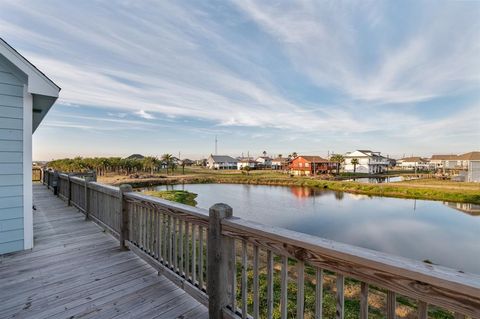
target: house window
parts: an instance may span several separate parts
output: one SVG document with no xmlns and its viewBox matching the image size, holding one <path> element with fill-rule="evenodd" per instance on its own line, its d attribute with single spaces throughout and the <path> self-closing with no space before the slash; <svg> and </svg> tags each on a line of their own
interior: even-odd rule
<svg viewBox="0 0 480 319">
<path fill-rule="evenodd" d="M 303 163 L 299 163 L 299 167 L 303 167 Z"/>
<path fill-rule="evenodd" d="M 305 163 L 305 167 L 309 167 L 309 163 Z"/>
</svg>

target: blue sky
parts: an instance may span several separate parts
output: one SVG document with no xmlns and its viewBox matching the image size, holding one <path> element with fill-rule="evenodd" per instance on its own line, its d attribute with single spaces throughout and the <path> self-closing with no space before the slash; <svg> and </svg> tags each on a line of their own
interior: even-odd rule
<svg viewBox="0 0 480 319">
<path fill-rule="evenodd" d="M 397 158 L 405 154 L 459 153 L 480 149 L 480 2 L 442 1 L 190 1 L 30 1 L 9 0 L 0 2 L 0 35 L 62 87 L 61 97 L 34 136 L 34 158 L 38 160 L 70 156 L 124 156 L 133 153 L 160 155 L 167 152 L 193 158 L 206 156 L 214 151 L 214 138 L 218 136 L 220 153 L 235 155 L 243 153 L 258 154 L 264 150 L 272 154 L 300 153 L 325 155 L 329 152 L 344 152 L 356 149 L 373 149 Z"/>
</svg>

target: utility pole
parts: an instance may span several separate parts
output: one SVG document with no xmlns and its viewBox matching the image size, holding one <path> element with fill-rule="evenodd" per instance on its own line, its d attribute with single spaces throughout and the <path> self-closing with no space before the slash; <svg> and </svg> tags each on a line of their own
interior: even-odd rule
<svg viewBox="0 0 480 319">
<path fill-rule="evenodd" d="M 217 135 L 215 135 L 215 155 L 218 155 L 218 144 Z"/>
</svg>

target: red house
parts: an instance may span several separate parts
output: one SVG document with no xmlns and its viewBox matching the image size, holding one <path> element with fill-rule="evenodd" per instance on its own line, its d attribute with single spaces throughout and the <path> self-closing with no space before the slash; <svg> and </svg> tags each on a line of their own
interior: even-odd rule
<svg viewBox="0 0 480 319">
<path fill-rule="evenodd" d="M 293 159 L 290 164 L 289 169 L 290 173 L 296 175 L 303 176 L 307 176 L 325 173 L 327 173 L 336 168 L 336 163 L 330 161 L 319 156 L 308 156 L 300 155 Z"/>
</svg>

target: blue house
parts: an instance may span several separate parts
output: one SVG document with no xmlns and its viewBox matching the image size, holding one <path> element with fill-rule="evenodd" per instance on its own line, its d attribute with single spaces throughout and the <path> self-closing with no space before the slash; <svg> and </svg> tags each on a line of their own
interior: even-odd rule
<svg viewBox="0 0 480 319">
<path fill-rule="evenodd" d="M 58 97 L 60 88 L 0 37 L 0 254 L 26 249 L 33 248 L 32 181 L 32 135 Z"/>
</svg>

